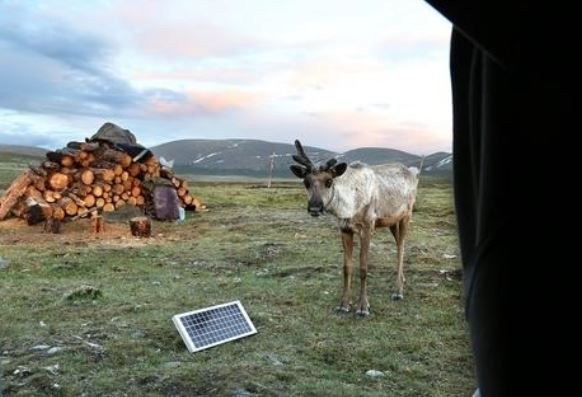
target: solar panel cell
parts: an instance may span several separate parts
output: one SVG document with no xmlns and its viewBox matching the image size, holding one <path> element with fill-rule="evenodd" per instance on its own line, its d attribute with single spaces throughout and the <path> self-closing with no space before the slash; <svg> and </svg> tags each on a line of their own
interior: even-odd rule
<svg viewBox="0 0 582 397">
<path fill-rule="evenodd" d="M 239 300 L 232 302 L 190 312 L 180 314 L 173 316 L 172 320 L 190 351 L 193 352 L 205 349 L 223 343 L 250 335 L 257 332 L 248 315 Z"/>
</svg>

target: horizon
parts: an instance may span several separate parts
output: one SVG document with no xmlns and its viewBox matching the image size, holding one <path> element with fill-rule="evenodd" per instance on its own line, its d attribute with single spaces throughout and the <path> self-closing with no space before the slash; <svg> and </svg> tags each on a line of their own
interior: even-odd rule
<svg viewBox="0 0 582 397">
<path fill-rule="evenodd" d="M 452 113 L 448 58 L 451 24 L 424 2 L 370 0 L 363 5 L 344 0 L 300 1 L 274 4 L 257 0 L 242 3 L 226 0 L 189 2 L 180 0 L 164 2 L 129 0 L 120 3 L 98 0 L 89 3 L 54 0 L 21 2 L 0 0 L 0 140 L 2 144 L 63 148 L 66 142 L 92 136 L 106 119 L 133 132 L 147 148 L 178 139 L 255 139 L 283 143 L 296 138 L 338 153 L 360 147 L 391 148 L 421 155 L 442 151 L 452 151 Z"/>
<path fill-rule="evenodd" d="M 285 144 L 293 146 L 294 142 L 270 141 L 262 139 L 248 138 L 185 138 L 162 142 L 152 146 L 145 146 L 146 148 L 151 150 L 163 145 L 187 141 L 252 141 L 276 144 Z M 451 154 L 453 151 L 439 150 L 425 154 L 421 154 L 404 150 L 396 147 L 374 146 L 364 146 L 347 148 L 345 151 L 338 151 L 332 150 L 324 146 L 305 144 L 305 147 L 309 147 L 319 149 L 321 149 L 339 154 L 343 154 L 350 151 L 365 149 L 382 149 L 393 150 L 402 152 L 420 157 L 440 153 L 444 153 Z M 55 151 L 63 148 L 67 145 L 56 147 L 32 146 L 28 145 L 13 144 L 0 142 L 0 146 L 19 146 L 23 148 L 40 149 L 51 151 Z M 138 144 L 140 143 L 138 139 Z"/>
</svg>

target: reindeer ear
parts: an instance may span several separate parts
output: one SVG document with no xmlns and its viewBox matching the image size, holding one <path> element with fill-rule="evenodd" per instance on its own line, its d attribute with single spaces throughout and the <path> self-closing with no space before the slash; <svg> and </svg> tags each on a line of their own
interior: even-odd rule
<svg viewBox="0 0 582 397">
<path fill-rule="evenodd" d="M 334 178 L 338 177 L 345 173 L 345 172 L 347 169 L 347 164 L 344 162 L 342 162 L 330 168 L 330 170 L 329 170 Z"/>
<path fill-rule="evenodd" d="M 292 165 L 291 164 L 290 169 L 293 173 L 295 175 L 299 178 L 303 179 L 308 174 L 308 170 L 306 168 L 296 165 Z"/>
</svg>

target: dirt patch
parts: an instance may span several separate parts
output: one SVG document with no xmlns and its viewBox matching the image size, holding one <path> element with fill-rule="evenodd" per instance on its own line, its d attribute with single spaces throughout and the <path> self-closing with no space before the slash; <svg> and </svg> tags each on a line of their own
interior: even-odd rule
<svg viewBox="0 0 582 397">
<path fill-rule="evenodd" d="M 141 247 L 149 245 L 161 244 L 172 241 L 192 240 L 198 233 L 197 227 L 193 225 L 178 225 L 168 222 L 159 222 L 153 221 L 153 233 L 151 238 L 138 238 L 131 235 L 128 222 L 122 221 L 105 221 L 104 226 L 104 231 L 97 234 L 93 232 L 89 219 L 80 219 L 75 221 L 63 223 L 58 234 L 44 232 L 43 225 L 29 226 L 25 221 L 15 218 L 11 218 L 0 222 L 0 245 L 23 245 L 32 244 L 36 246 L 43 245 L 83 245 L 87 244 L 92 245 L 122 247 Z"/>
</svg>

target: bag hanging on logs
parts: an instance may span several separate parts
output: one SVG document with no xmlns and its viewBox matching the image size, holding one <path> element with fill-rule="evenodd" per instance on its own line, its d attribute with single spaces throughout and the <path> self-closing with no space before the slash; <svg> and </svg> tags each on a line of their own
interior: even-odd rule
<svg viewBox="0 0 582 397">
<path fill-rule="evenodd" d="M 155 212 L 154 217 L 159 220 L 177 220 L 180 216 L 179 211 L 180 201 L 175 189 L 171 186 L 165 186 L 161 185 L 154 188 L 153 197 Z"/>
</svg>

